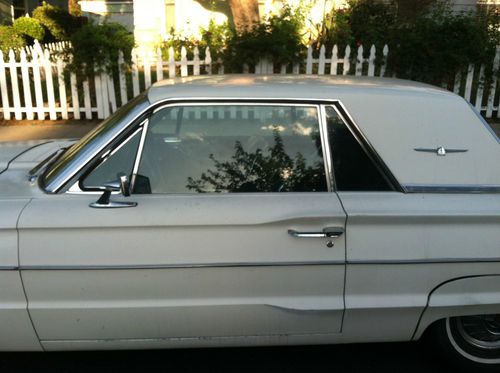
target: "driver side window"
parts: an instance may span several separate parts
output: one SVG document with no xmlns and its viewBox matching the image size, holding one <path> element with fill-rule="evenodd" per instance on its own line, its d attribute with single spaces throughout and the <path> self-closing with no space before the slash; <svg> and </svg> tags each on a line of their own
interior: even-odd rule
<svg viewBox="0 0 500 373">
<path fill-rule="evenodd" d="M 316 192 L 327 191 L 327 187 L 319 129 L 318 110 L 315 105 L 246 105 L 224 105 L 167 107 L 153 114 L 150 120 L 133 193 L 224 193 L 247 192 Z"/>
</svg>

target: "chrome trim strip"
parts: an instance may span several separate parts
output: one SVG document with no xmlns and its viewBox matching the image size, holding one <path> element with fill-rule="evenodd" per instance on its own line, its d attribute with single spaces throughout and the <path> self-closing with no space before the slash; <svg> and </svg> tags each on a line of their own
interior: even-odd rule
<svg viewBox="0 0 500 373">
<path fill-rule="evenodd" d="M 383 265 L 406 264 L 455 264 L 478 263 L 500 263 L 500 257 L 493 258 L 442 258 L 420 259 L 412 259 L 390 260 L 353 260 L 347 261 L 346 265 Z"/>
<path fill-rule="evenodd" d="M 328 191 L 333 192 L 336 188 L 332 159 L 330 146 L 328 134 L 328 130 L 326 118 L 326 114 L 325 105 L 320 105 L 318 115 L 319 113 L 319 118 L 320 132 L 321 142 L 323 150 L 323 160 L 326 174 L 327 178 L 327 183 Z"/>
<path fill-rule="evenodd" d="M 8 271 L 19 270 L 19 267 L 17 266 L 0 266 L 0 271 Z"/>
<path fill-rule="evenodd" d="M 432 185 L 410 184 L 404 184 L 403 186 L 405 190 L 409 193 L 479 193 L 500 193 L 500 185 L 454 185 L 452 184 L 448 185 L 444 184 L 440 185 Z"/>
<path fill-rule="evenodd" d="M 284 267 L 307 266 L 353 265 L 408 265 L 431 264 L 458 264 L 491 263 L 500 263 L 500 257 L 492 258 L 438 258 L 428 259 L 374 260 L 350 260 L 345 262 L 341 260 L 317 262 L 250 262 L 246 263 L 240 262 L 216 263 L 171 264 L 137 265 L 23 265 L 19 267 L 4 267 L 4 269 L 15 270 L 52 270 L 56 271 L 63 270 L 144 270 L 167 269 L 185 269 L 208 268 L 233 268 L 256 267 Z"/>
<path fill-rule="evenodd" d="M 126 265 L 24 265 L 19 268 L 22 270 L 127 270 L 142 269 L 146 270 L 151 269 L 178 269 L 201 268 L 230 268 L 253 267 L 259 267 L 312 266 L 345 265 L 344 260 L 338 260 L 336 261 L 310 262 L 306 261 L 302 262 L 248 262 L 208 263 L 178 264 Z"/>
</svg>

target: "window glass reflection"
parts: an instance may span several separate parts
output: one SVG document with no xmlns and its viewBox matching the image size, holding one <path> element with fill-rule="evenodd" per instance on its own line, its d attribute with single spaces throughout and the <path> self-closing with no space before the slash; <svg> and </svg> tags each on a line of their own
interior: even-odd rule
<svg viewBox="0 0 500 373">
<path fill-rule="evenodd" d="M 263 106 L 215 105 L 211 106 L 190 106 L 166 108 L 154 114 L 151 118 L 137 177 L 134 193 L 166 193 L 291 192 L 326 191 L 326 180 L 322 155 L 317 108 L 308 106 Z"/>
</svg>

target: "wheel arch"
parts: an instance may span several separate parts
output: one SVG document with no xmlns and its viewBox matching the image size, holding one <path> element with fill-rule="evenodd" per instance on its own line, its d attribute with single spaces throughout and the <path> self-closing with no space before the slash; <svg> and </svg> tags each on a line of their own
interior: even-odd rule
<svg viewBox="0 0 500 373">
<path fill-rule="evenodd" d="M 412 339 L 416 340 L 420 339 L 426 330 L 437 321 L 451 317 L 480 314 L 500 313 L 500 274 L 487 274 L 485 275 L 468 276 L 451 279 L 442 283 L 437 286 L 429 293 L 426 305 L 420 317 L 414 332 Z"/>
</svg>

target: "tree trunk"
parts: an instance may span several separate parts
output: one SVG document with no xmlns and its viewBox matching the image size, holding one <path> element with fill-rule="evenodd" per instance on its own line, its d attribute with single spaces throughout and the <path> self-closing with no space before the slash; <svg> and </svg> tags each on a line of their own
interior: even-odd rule
<svg viewBox="0 0 500 373">
<path fill-rule="evenodd" d="M 259 15 L 258 0 L 228 0 L 232 14 L 233 21 L 236 29 L 238 32 L 247 31 L 251 29 L 254 25 L 258 24 L 260 19 Z"/>
</svg>

